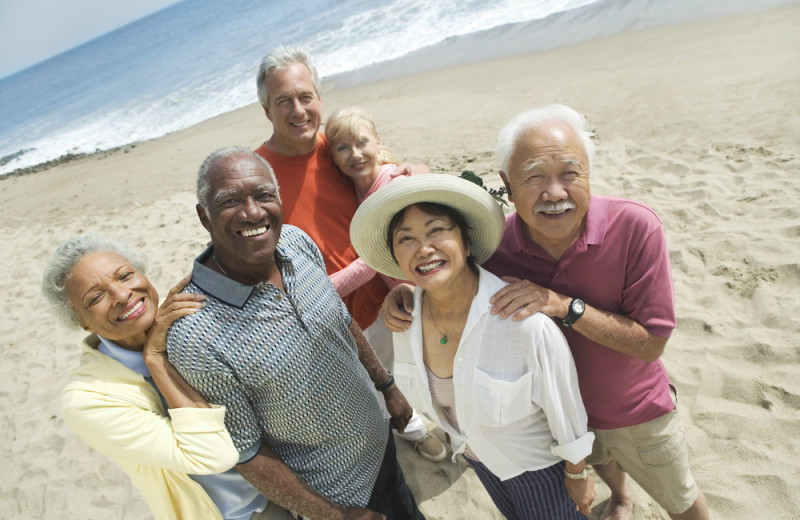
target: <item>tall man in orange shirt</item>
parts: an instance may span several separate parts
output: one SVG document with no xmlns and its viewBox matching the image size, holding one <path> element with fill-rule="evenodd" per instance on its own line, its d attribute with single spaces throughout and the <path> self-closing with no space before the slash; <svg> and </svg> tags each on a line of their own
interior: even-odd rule
<svg viewBox="0 0 800 520">
<path fill-rule="evenodd" d="M 256 153 L 265 158 L 273 168 L 280 186 L 285 222 L 300 228 L 308 234 L 321 250 L 329 275 L 346 267 L 358 257 L 349 239 L 349 225 L 357 206 L 354 195 L 354 186 L 349 178 L 336 172 L 325 135 L 319 131 L 322 121 L 322 103 L 319 93 L 320 87 L 318 75 L 305 51 L 295 48 L 280 48 L 264 58 L 258 74 L 258 97 L 273 128 L 273 135 L 257 149 Z M 380 278 L 376 277 L 343 299 L 354 320 L 365 330 L 375 321 L 387 290 Z"/>
<path fill-rule="evenodd" d="M 350 242 L 349 232 L 350 222 L 357 208 L 354 186 L 350 178 L 336 171 L 326 136 L 319 130 L 322 123 L 322 104 L 318 74 L 307 52 L 297 47 L 279 47 L 263 59 L 257 77 L 258 97 L 267 117 L 272 123 L 273 135 L 254 151 L 267 160 L 273 168 L 280 187 L 284 222 L 300 228 L 308 234 L 320 249 L 329 276 L 345 268 L 358 258 Z M 380 277 L 375 276 L 343 299 L 352 317 L 370 339 L 371 335 L 369 328 L 376 320 L 387 289 Z M 402 436 L 412 442 L 423 457 L 433 461 L 443 460 L 448 452 L 437 437 L 429 435 L 416 412 Z M 375 325 L 390 334 L 381 323 Z"/>
</svg>

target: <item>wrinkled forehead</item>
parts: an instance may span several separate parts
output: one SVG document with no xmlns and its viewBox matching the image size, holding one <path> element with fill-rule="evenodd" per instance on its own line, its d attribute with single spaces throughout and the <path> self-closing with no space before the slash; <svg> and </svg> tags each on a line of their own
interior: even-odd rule
<svg viewBox="0 0 800 520">
<path fill-rule="evenodd" d="M 517 139 L 510 158 L 510 169 L 526 172 L 552 167 L 588 168 L 588 156 L 582 140 L 574 130 L 567 125 L 552 124 L 542 128 L 532 129 L 522 133 Z"/>
<path fill-rule="evenodd" d="M 292 92 L 298 93 L 303 92 L 308 92 L 318 95 L 317 89 L 311 71 L 302 63 L 297 62 L 281 66 L 277 66 L 272 68 L 267 71 L 264 77 L 264 85 L 271 97 Z"/>
<path fill-rule="evenodd" d="M 112 275 L 122 268 L 127 268 L 134 269 L 128 259 L 121 255 L 115 252 L 106 250 L 96 250 L 88 253 L 79 259 L 75 264 L 66 279 L 66 288 L 69 293 L 81 293 L 101 279 Z"/>
<path fill-rule="evenodd" d="M 262 184 L 275 186 L 277 182 L 271 169 L 258 157 L 240 154 L 220 158 L 209 168 L 208 179 L 212 196 L 218 190 L 227 185 L 241 183 L 246 181 L 250 184 Z"/>
</svg>

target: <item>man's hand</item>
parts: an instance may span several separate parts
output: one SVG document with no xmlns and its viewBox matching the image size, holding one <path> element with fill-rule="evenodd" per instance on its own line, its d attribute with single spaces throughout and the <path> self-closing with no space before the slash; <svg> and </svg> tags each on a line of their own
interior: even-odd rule
<svg viewBox="0 0 800 520">
<path fill-rule="evenodd" d="M 513 321 L 519 321 L 540 311 L 550 317 L 563 318 L 568 312 L 569 299 L 550 290 L 546 289 L 527 280 L 523 280 L 513 277 L 502 277 L 509 284 L 493 295 L 490 299 L 492 306 L 491 313 L 496 314 L 502 319 L 512 316 Z"/>
<path fill-rule="evenodd" d="M 393 332 L 405 332 L 410 326 L 412 322 L 411 312 L 413 309 L 413 286 L 406 284 L 401 284 L 388 293 L 382 305 L 382 313 L 386 327 Z"/>
<path fill-rule="evenodd" d="M 398 164 L 394 171 L 390 173 L 390 177 L 409 176 L 421 174 L 425 174 L 430 173 L 430 169 L 424 164 L 411 164 L 401 163 L 403 164 Z"/>
<path fill-rule="evenodd" d="M 569 495 L 576 504 L 579 511 L 588 517 L 592 514 L 591 507 L 595 497 L 595 490 L 594 483 L 591 477 L 586 480 L 575 480 L 564 478 L 566 488 Z"/>
<path fill-rule="evenodd" d="M 394 383 L 391 387 L 383 392 L 386 408 L 390 415 L 390 426 L 401 434 L 412 416 L 413 410 L 402 393 Z"/>
</svg>

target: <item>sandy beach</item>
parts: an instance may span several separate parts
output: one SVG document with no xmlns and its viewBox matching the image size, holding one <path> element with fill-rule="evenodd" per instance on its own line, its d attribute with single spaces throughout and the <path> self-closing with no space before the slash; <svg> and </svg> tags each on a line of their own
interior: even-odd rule
<svg viewBox="0 0 800 520">
<path fill-rule="evenodd" d="M 592 173 L 593 192 L 641 200 L 656 210 L 666 226 L 677 299 L 678 326 L 662 358 L 678 391 L 681 417 L 689 439 L 692 469 L 716 520 L 800 519 L 800 318 L 791 311 L 800 303 L 800 156 L 800 4 L 758 13 L 628 33 L 571 47 L 430 72 L 347 89 L 327 87 L 322 95 L 326 116 L 339 107 L 358 103 L 373 114 L 384 142 L 404 161 L 426 163 L 434 172 L 474 171 L 499 187 L 494 149 L 497 132 L 512 115 L 526 108 L 554 102 L 568 104 L 585 114 L 598 133 L 598 152 Z M 5 352 L 0 371 L 1 466 L 0 477 L 0 519 L 149 519 L 149 510 L 120 469 L 88 447 L 61 423 L 58 398 L 69 371 L 77 363 L 81 333 L 62 330 L 47 311 L 38 289 L 44 263 L 58 243 L 80 232 L 97 231 L 121 238 L 144 251 L 151 262 L 148 274 L 162 294 L 186 273 L 208 239 L 195 214 L 194 180 L 197 167 L 210 151 L 226 145 L 256 147 L 272 133 L 261 107 L 254 104 L 167 136 L 99 156 L 83 158 L 37 173 L 0 180 L 0 238 L 8 254 L 0 258 L 0 335 Z M 497 519 L 501 517 L 466 463 L 426 463 L 400 440 L 399 455 L 410 485 L 428 519 Z M 635 520 L 665 520 L 669 517 L 634 484 Z M 593 518 L 599 518 L 609 491 L 598 478 Z"/>
</svg>

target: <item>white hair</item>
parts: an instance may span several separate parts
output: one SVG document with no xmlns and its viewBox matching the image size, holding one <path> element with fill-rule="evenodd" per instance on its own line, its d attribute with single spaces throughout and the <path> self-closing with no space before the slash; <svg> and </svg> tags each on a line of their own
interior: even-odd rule
<svg viewBox="0 0 800 520">
<path fill-rule="evenodd" d="M 203 162 L 198 171 L 197 177 L 196 188 L 197 203 L 208 212 L 209 207 L 208 200 L 210 187 L 209 176 L 210 171 L 217 161 L 226 158 L 236 155 L 242 155 L 255 158 L 263 164 L 267 169 L 276 187 L 276 197 L 280 200 L 278 183 L 271 165 L 262 157 L 246 147 L 236 146 L 218 149 L 211 153 Z"/>
<path fill-rule="evenodd" d="M 321 89 L 320 82 L 317 70 L 312 61 L 310 54 L 302 48 L 297 46 L 279 46 L 264 57 L 260 65 L 256 80 L 258 97 L 259 101 L 262 106 L 267 107 L 269 103 L 269 94 L 266 84 L 266 76 L 275 70 L 284 69 L 296 64 L 303 64 L 310 73 L 317 97 L 319 97 Z"/>
<path fill-rule="evenodd" d="M 90 233 L 76 236 L 61 244 L 54 252 L 45 267 L 41 288 L 43 295 L 51 307 L 59 322 L 69 328 L 80 329 L 80 317 L 72 305 L 66 287 L 72 272 L 81 259 L 94 252 L 105 251 L 115 253 L 128 260 L 133 267 L 144 274 L 146 263 L 143 255 L 131 249 L 123 243 L 103 235 Z"/>
<path fill-rule="evenodd" d="M 504 126 L 498 137 L 496 153 L 500 163 L 500 170 L 508 173 L 509 163 L 520 138 L 531 130 L 537 130 L 554 121 L 562 122 L 573 128 L 581 140 L 589 161 L 590 168 L 595 152 L 595 146 L 593 140 L 594 132 L 586 128 L 586 118 L 568 106 L 557 104 L 551 104 L 545 106 L 529 110 L 516 115 Z"/>
</svg>

